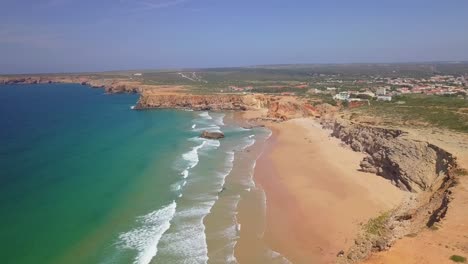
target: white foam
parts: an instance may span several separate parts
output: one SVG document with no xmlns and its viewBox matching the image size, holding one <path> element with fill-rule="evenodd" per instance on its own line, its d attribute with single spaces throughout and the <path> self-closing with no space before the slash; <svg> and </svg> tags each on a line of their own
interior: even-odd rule
<svg viewBox="0 0 468 264">
<path fill-rule="evenodd" d="M 249 131 L 253 130 L 250 128 L 237 127 L 233 128 L 229 128 L 229 131 L 236 132 L 240 132 Z"/>
<path fill-rule="evenodd" d="M 242 150 L 244 150 L 250 147 L 255 144 L 256 140 L 252 137 L 248 136 L 250 137 L 246 138 L 246 143 L 242 148 Z"/>
<path fill-rule="evenodd" d="M 219 126 L 223 126 L 225 125 L 223 121 L 224 121 L 225 114 L 221 114 L 217 115 L 214 119 L 215 124 L 217 124 Z"/>
<path fill-rule="evenodd" d="M 181 174 L 185 180 L 188 176 L 189 172 L 186 168 L 186 170 L 184 170 Z"/>
<path fill-rule="evenodd" d="M 205 145 L 208 149 L 208 147 L 212 149 L 218 149 L 216 148 L 220 147 L 221 144 L 219 140 L 207 140 Z"/>
<path fill-rule="evenodd" d="M 195 124 L 193 124 L 192 127 L 192 129 L 195 129 L 197 125 Z"/>
<path fill-rule="evenodd" d="M 208 259 L 208 248 L 206 242 L 206 236 L 205 232 L 204 219 L 210 212 L 218 197 L 214 192 L 204 192 L 188 198 L 191 202 L 189 207 L 179 207 L 172 222 L 173 226 L 170 231 L 165 233 L 161 240 L 159 249 L 161 257 L 165 259 L 172 258 L 174 263 L 207 263 Z M 216 172 L 216 186 L 223 187 L 226 176 L 232 171 L 234 157 L 234 151 L 226 153 L 225 166 L 223 171 Z M 227 246 L 232 247 L 233 252 L 236 240 L 238 235 L 236 231 L 236 223 L 235 221 L 227 234 L 233 241 Z M 219 146 L 219 141 L 213 140 L 207 140 L 205 145 L 203 145 L 203 150 L 207 150 L 211 147 Z M 225 263 L 236 263 L 234 255 L 225 257 L 234 260 Z M 239 194 L 236 200 L 241 199 Z M 232 211 L 235 212 L 236 204 Z"/>
<path fill-rule="evenodd" d="M 244 186 L 246 191 L 250 192 L 251 190 L 256 188 L 255 180 L 254 182 L 253 177 L 256 165 L 256 160 L 254 160 L 252 166 L 251 171 L 250 169 L 248 177 L 245 177 L 242 181 L 243 186 Z"/>
<path fill-rule="evenodd" d="M 225 178 L 229 175 L 233 168 L 233 164 L 234 162 L 235 156 L 233 151 L 232 151 L 225 153 L 228 155 L 225 162 L 225 171 L 219 174 L 222 179 L 222 183 L 221 186 L 224 186 L 225 182 Z"/>
<path fill-rule="evenodd" d="M 193 147 L 190 151 L 185 153 L 182 155 L 183 159 L 189 162 L 189 168 L 193 168 L 197 165 L 199 161 L 198 150 L 203 147 L 206 143 L 206 141 L 203 141 L 200 145 Z"/>
<path fill-rule="evenodd" d="M 269 257 L 272 261 L 275 260 L 275 264 L 278 260 L 280 264 L 291 264 L 293 263 L 279 253 L 270 249 L 269 248 L 266 254 L 268 258 Z"/>
<path fill-rule="evenodd" d="M 216 149 L 221 145 L 220 141 L 219 140 L 200 138 L 202 137 L 192 137 L 194 138 L 190 138 L 189 141 L 198 142 L 202 142 L 203 146 L 203 150 Z"/>
<path fill-rule="evenodd" d="M 203 112 L 199 114 L 199 116 L 205 119 L 210 120 L 213 118 L 208 114 L 210 113 L 207 112 Z"/>
<path fill-rule="evenodd" d="M 157 253 L 158 249 L 158 243 L 165 232 L 169 229 L 171 220 L 175 214 L 177 205 L 174 200 L 172 203 L 160 209 L 138 218 L 139 225 L 141 226 L 126 233 L 119 234 L 119 241 L 117 244 L 122 248 L 136 250 L 138 253 L 134 260 L 133 264 L 148 264 Z"/>
<path fill-rule="evenodd" d="M 223 236 L 231 240 L 232 241 L 225 246 L 230 249 L 231 253 L 231 254 L 227 255 L 226 258 L 226 262 L 224 263 L 238 263 L 234 253 L 237 242 L 240 236 L 241 225 L 238 222 L 237 216 L 238 212 L 237 210 L 239 201 L 241 196 L 239 194 L 235 196 L 234 201 L 232 204 L 232 209 L 229 211 L 233 213 L 232 214 L 233 224 L 226 229 L 223 233 Z"/>
<path fill-rule="evenodd" d="M 253 179 L 255 169 L 256 165 L 256 159 L 253 163 L 252 168 L 250 172 L 250 180 L 249 184 L 250 188 L 256 188 L 256 185 L 254 180 Z"/>
<path fill-rule="evenodd" d="M 203 223 L 203 219 L 209 212 L 215 201 L 208 201 L 206 202 L 200 203 L 196 206 L 192 206 L 177 212 L 174 217 L 175 224 L 170 233 L 167 233 L 162 237 L 160 251 L 165 256 L 170 256 L 174 263 L 207 263 L 208 259 L 207 252 L 208 252 L 207 248 L 205 231 L 205 227 Z"/>
<path fill-rule="evenodd" d="M 206 130 L 212 132 L 221 132 L 220 129 L 222 129 L 218 126 L 213 124 L 209 124 L 203 127 L 194 128 L 193 131 L 202 131 Z"/>
</svg>

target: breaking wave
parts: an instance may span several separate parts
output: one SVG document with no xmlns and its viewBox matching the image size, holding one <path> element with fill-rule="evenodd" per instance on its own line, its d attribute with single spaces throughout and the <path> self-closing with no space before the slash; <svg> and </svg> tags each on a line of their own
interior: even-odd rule
<svg viewBox="0 0 468 264">
<path fill-rule="evenodd" d="M 138 218 L 137 221 L 140 226 L 128 232 L 119 235 L 119 239 L 118 246 L 124 249 L 136 250 L 138 253 L 134 260 L 133 264 L 148 264 L 154 256 L 156 256 L 158 249 L 158 244 L 162 236 L 170 227 L 170 221 L 175 215 L 177 203 L 174 200 L 172 203 L 160 209 Z"/>
</svg>

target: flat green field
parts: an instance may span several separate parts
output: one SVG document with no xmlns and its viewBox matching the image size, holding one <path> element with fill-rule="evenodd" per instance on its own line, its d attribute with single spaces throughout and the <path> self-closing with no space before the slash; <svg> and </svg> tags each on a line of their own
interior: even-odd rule
<svg viewBox="0 0 468 264">
<path fill-rule="evenodd" d="M 432 126 L 449 129 L 462 132 L 468 132 L 468 100 L 454 96 L 437 96 L 415 95 L 409 95 L 405 96 L 396 96 L 392 102 L 381 102 L 373 101 L 370 106 L 363 107 L 350 110 L 351 114 L 351 118 L 357 118 L 361 115 L 375 116 L 381 118 L 387 123 L 397 125 L 406 124 L 420 126 Z"/>
</svg>

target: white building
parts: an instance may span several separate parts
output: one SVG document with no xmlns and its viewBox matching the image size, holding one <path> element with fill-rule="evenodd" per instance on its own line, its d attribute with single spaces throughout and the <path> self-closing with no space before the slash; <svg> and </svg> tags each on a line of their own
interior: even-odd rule
<svg viewBox="0 0 468 264">
<path fill-rule="evenodd" d="M 135 76 L 142 76 L 142 73 L 134 73 L 136 74 L 132 74 Z"/>
<path fill-rule="evenodd" d="M 380 101 L 392 101 L 392 96 L 388 95 L 377 95 L 377 100 Z"/>
<path fill-rule="evenodd" d="M 349 99 L 350 97 L 349 92 L 341 92 L 333 96 L 333 99 L 338 100 L 345 101 Z"/>
<path fill-rule="evenodd" d="M 377 95 L 386 95 L 386 87 L 381 87 L 377 88 L 377 92 L 376 90 Z"/>
</svg>

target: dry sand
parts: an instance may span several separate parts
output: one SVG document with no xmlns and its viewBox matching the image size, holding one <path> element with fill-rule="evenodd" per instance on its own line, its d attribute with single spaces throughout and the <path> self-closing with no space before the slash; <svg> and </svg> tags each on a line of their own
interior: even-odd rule
<svg viewBox="0 0 468 264">
<path fill-rule="evenodd" d="M 329 132 L 323 130 L 311 119 L 296 119 L 285 122 L 269 124 L 274 133 L 263 156 L 258 160 L 255 175 L 255 181 L 265 189 L 267 200 L 267 209 L 265 243 L 274 250 L 284 255 L 295 264 L 306 263 L 335 263 L 337 252 L 347 249 L 352 243 L 363 223 L 385 211 L 396 207 L 404 197 L 404 193 L 380 177 L 358 171 L 359 163 L 364 156 L 341 145 L 339 141 L 328 136 Z"/>
</svg>

